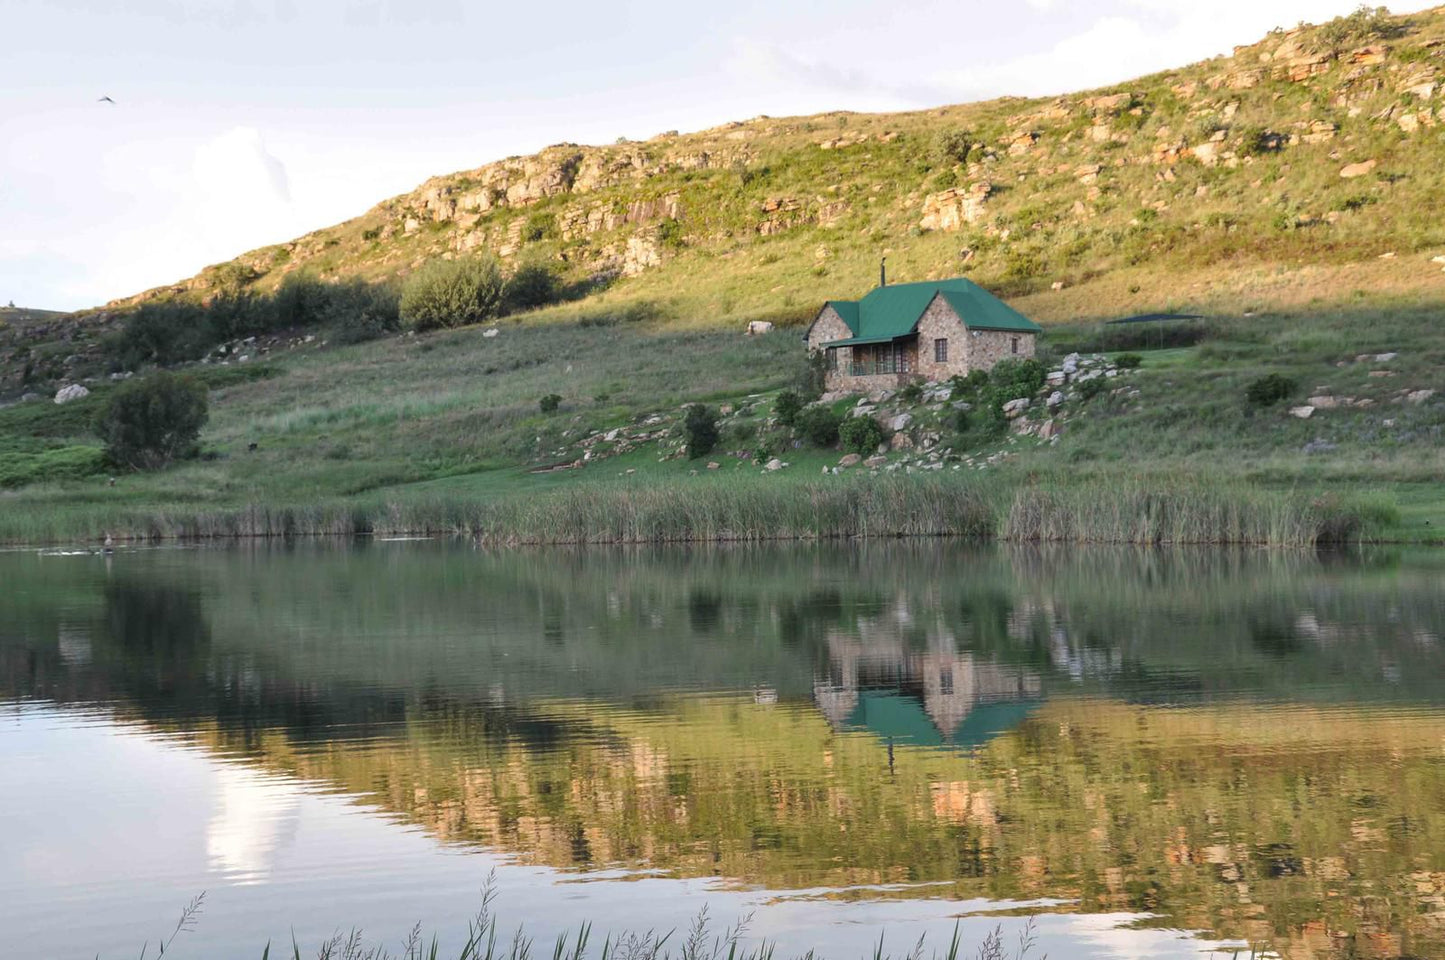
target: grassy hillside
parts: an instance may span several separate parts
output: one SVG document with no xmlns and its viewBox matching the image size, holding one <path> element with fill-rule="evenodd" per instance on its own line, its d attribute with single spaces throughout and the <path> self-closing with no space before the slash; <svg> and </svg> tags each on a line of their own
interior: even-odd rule
<svg viewBox="0 0 1445 960">
<path fill-rule="evenodd" d="M 101 535 L 434 529 L 562 539 L 881 532 L 992 532 L 1070 538 L 1142 539 L 1211 529 L 1271 542 L 1313 542 L 1343 508 L 1355 529 L 1433 540 L 1445 519 L 1442 291 L 1445 131 L 1445 8 L 1398 19 L 1365 14 L 1270 36 L 1225 58 L 1054 101 L 1011 99 L 905 114 L 766 119 L 604 147 L 563 146 L 432 180 L 350 222 L 210 268 L 195 278 L 71 319 L 0 331 L 0 397 L 85 378 L 91 397 L 65 406 L 34 402 L 0 409 L 0 505 L 0 539 Z M 894 398 L 874 415 L 913 417 L 883 468 L 817 479 L 840 455 L 805 443 L 772 417 L 775 394 L 802 377 L 801 327 L 825 297 L 856 296 L 873 284 L 882 255 L 896 279 L 969 274 L 1048 326 L 1042 359 L 1056 366 L 1067 353 L 1141 352 L 1142 366 L 1100 393 L 1073 385 L 1043 431 L 1041 403 L 1007 436 L 976 442 L 945 403 Z M 562 272 L 577 298 L 481 328 L 339 346 L 322 331 L 286 331 L 234 346 L 227 360 L 193 366 L 214 389 L 201 460 L 154 475 L 109 475 L 89 426 L 119 371 L 106 339 L 135 302 L 274 290 L 287 277 L 399 279 L 434 258 L 484 251 L 514 265 L 546 261 Z M 681 407 L 693 401 L 725 407 L 717 470 L 679 457 Z M 1101 319 L 1156 310 L 1200 311 L 1210 318 L 1186 331 L 1101 326 Z M 1090 532 L 1049 520 L 1098 501 L 1097 490 L 1123 498 Z M 1260 408 L 1244 399 L 1250 382 L 1272 372 L 1294 381 L 1284 403 Z M 929 482 L 881 496 L 863 478 L 936 470 Z M 1154 489 L 1204 506 L 1194 518 L 1148 506 Z M 741 338 L 741 322 L 756 317 L 781 322 L 774 335 Z M 791 466 L 765 475 L 760 466 L 775 455 Z M 543 414 L 540 398 L 559 394 L 561 410 Z M 1286 412 L 1305 403 L 1318 408 L 1308 421 Z"/>
<path fill-rule="evenodd" d="M 436 178 L 343 224 L 250 253 L 144 297 L 251 285 L 264 290 L 295 271 L 379 279 L 405 275 L 430 258 L 483 248 L 511 261 L 549 260 L 605 289 L 605 299 L 650 300 L 678 322 L 706 326 L 730 319 L 808 317 L 820 300 L 868 288 L 883 254 L 900 280 L 967 273 L 983 284 L 1017 298 L 1042 320 L 1074 319 L 1170 305 L 1239 305 L 1252 286 L 1273 303 L 1281 270 L 1367 263 L 1392 253 L 1401 269 L 1344 273 L 1343 284 L 1438 290 L 1445 229 L 1433 213 L 1443 202 L 1440 79 L 1445 61 L 1445 8 L 1398 19 L 1365 15 L 1272 35 L 1234 55 L 1086 93 L 1046 100 L 1010 98 L 910 113 L 753 119 L 708 130 L 600 147 L 565 145 Z M 1090 291 L 1073 297 L 1041 297 L 1057 283 Z M 1314 297 L 1351 290 L 1306 281 Z"/>
</svg>

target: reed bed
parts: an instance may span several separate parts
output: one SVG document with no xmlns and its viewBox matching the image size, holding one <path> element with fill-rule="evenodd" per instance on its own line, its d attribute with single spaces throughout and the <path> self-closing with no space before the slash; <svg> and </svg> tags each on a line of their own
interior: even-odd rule
<svg viewBox="0 0 1445 960">
<path fill-rule="evenodd" d="M 487 498 L 458 492 L 287 505 L 253 504 L 231 508 L 74 507 L 0 512 L 0 543 L 47 543 L 114 539 L 146 541 L 384 535 L 450 535 L 493 545 L 654 543 L 936 537 L 1023 542 L 1153 544 L 1242 544 L 1301 547 L 1369 540 L 1390 522 L 1390 508 L 1360 500 L 1177 478 L 1099 479 L 1037 483 L 1001 475 L 957 475 L 829 478 L 822 480 L 726 477 L 577 486 L 561 490 Z"/>
<path fill-rule="evenodd" d="M 676 930 L 608 933 L 598 945 L 590 922 L 558 935 L 551 945 L 551 960 L 774 960 L 777 945 L 765 939 L 754 940 L 747 935 L 752 916 L 744 916 L 734 924 L 714 934 L 706 904 L 680 936 Z M 276 951 L 277 960 L 300 960 L 311 956 L 323 960 L 544 960 L 547 946 L 539 947 L 521 925 L 499 940 L 499 922 L 494 906 L 498 888 L 493 874 L 483 888 L 480 908 L 469 922 L 460 947 L 444 952 L 438 936 L 424 937 L 420 924 L 412 927 L 395 954 L 382 945 L 369 945 L 358 928 L 331 936 L 306 954 L 294 937 L 288 948 Z M 1027 917 L 1015 937 L 1005 938 L 1001 924 L 985 935 L 973 951 L 965 954 L 957 922 L 945 950 L 928 949 L 922 935 L 901 955 L 887 952 L 882 934 L 860 960 L 1028 960 L 1037 943 L 1034 917 Z M 179 950 L 177 936 L 196 930 L 204 900 L 204 892 L 185 907 L 176 926 L 158 941 L 158 957 L 174 956 Z M 272 943 L 263 947 L 260 960 L 272 960 Z M 815 951 L 809 950 L 797 960 L 822 960 Z M 140 951 L 140 960 L 148 958 L 149 943 Z"/>
</svg>

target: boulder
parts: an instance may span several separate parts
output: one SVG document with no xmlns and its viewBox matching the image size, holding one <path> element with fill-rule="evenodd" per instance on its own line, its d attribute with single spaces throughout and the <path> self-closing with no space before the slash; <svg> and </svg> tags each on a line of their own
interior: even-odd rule
<svg viewBox="0 0 1445 960">
<path fill-rule="evenodd" d="M 705 467 L 709 470 L 716 470 L 720 469 L 721 465 L 719 462 L 714 461 L 710 461 Z"/>
<path fill-rule="evenodd" d="M 773 458 L 767 462 L 764 469 L 770 472 L 779 471 L 789 465 L 777 458 Z"/>
<path fill-rule="evenodd" d="M 1049 419 L 1039 426 L 1037 435 L 1040 439 L 1048 440 L 1058 436 L 1062 433 L 1062 426 L 1055 419 Z"/>
<path fill-rule="evenodd" d="M 858 454 L 854 453 L 850 453 L 840 459 L 838 466 L 846 468 L 852 467 L 862 462 L 862 457 Z"/>
<path fill-rule="evenodd" d="M 1373 159 L 1361 162 L 1350 164 L 1341 169 L 1339 176 L 1342 178 L 1349 179 L 1367 175 L 1374 170 L 1378 162 Z"/>
<path fill-rule="evenodd" d="M 910 435 L 904 432 L 897 432 L 890 438 L 889 445 L 892 450 L 911 450 L 914 446 L 914 442 Z"/>
<path fill-rule="evenodd" d="M 884 466 L 887 462 L 886 456 L 880 455 L 875 455 L 867 459 L 863 462 L 865 467 L 874 468 Z"/>
<path fill-rule="evenodd" d="M 498 336 L 500 332 L 498 328 L 489 328 L 483 331 L 482 336 L 485 338 L 494 338 Z"/>
<path fill-rule="evenodd" d="M 54 398 L 54 403 L 59 404 L 63 404 L 86 397 L 90 392 L 87 388 L 79 384 L 73 384 L 61 388 L 56 394 Z"/>
<path fill-rule="evenodd" d="M 1046 401 L 1046 405 L 1051 409 L 1057 408 L 1063 404 L 1064 400 L 1064 396 L 1061 392 L 1056 390 L 1050 394 Z"/>
<path fill-rule="evenodd" d="M 889 425 L 891 430 L 896 431 L 901 431 L 907 429 L 912 422 L 913 418 L 912 414 L 905 412 L 897 415 L 891 420 Z"/>
<path fill-rule="evenodd" d="M 1341 405 L 1338 398 L 1330 395 L 1322 395 L 1308 398 L 1308 404 L 1319 410 L 1333 409 Z"/>
<path fill-rule="evenodd" d="M 1436 391 L 1433 389 L 1423 389 L 1409 392 L 1405 398 L 1407 402 L 1416 405 L 1420 405 L 1435 395 Z"/>
<path fill-rule="evenodd" d="M 766 321 L 753 320 L 748 323 L 746 330 L 746 334 L 750 336 L 765 334 L 771 332 L 774 327 L 773 323 Z"/>
<path fill-rule="evenodd" d="M 1316 410 L 1313 406 L 1306 405 L 1290 408 L 1289 413 L 1292 416 L 1299 419 L 1309 419 Z"/>
<path fill-rule="evenodd" d="M 1002 409 L 1008 419 L 1014 419 L 1022 415 L 1027 409 L 1030 402 L 1028 398 L 1018 398 L 1005 402 Z"/>
</svg>

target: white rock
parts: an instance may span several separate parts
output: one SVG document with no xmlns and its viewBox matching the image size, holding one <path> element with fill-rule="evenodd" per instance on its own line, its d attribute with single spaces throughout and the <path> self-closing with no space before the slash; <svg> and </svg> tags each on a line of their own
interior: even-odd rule
<svg viewBox="0 0 1445 960">
<path fill-rule="evenodd" d="M 1290 415 L 1299 419 L 1309 419 L 1315 411 L 1315 407 L 1306 405 L 1304 406 L 1294 407 L 1289 410 Z"/>
<path fill-rule="evenodd" d="M 1410 403 L 1416 405 L 1422 404 L 1437 392 L 1433 389 L 1422 389 L 1411 392 L 1406 396 L 1406 400 Z"/>
<path fill-rule="evenodd" d="M 767 462 L 764 469 L 770 472 L 778 471 L 786 467 L 786 463 L 777 458 L 773 458 Z"/>
<path fill-rule="evenodd" d="M 1022 415 L 1029 405 L 1029 398 L 1019 398 L 1009 401 L 1004 404 L 1002 409 L 1006 417 L 1012 419 Z"/>
<path fill-rule="evenodd" d="M 54 403 L 59 404 L 64 404 L 88 396 L 90 392 L 86 387 L 78 384 L 73 384 L 62 388 L 57 392 L 54 398 Z"/>
<path fill-rule="evenodd" d="M 1050 408 L 1055 408 L 1062 405 L 1064 401 L 1064 395 L 1059 391 L 1055 391 L 1049 395 L 1046 401 L 1046 405 Z"/>
<path fill-rule="evenodd" d="M 482 336 L 485 338 L 493 338 L 499 335 L 499 329 L 495 328 L 489 328 L 483 331 Z"/>
<path fill-rule="evenodd" d="M 906 429 L 911 423 L 914 417 L 909 413 L 905 412 L 899 414 L 890 421 L 890 428 L 895 431 L 900 431 Z"/>
</svg>

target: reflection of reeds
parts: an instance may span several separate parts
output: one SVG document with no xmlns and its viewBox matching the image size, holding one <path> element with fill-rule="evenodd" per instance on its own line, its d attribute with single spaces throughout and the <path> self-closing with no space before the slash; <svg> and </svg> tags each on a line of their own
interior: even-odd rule
<svg viewBox="0 0 1445 960">
<path fill-rule="evenodd" d="M 712 933 L 709 912 L 705 905 L 691 922 L 676 954 L 666 948 L 675 931 L 659 934 L 654 930 L 608 934 L 595 960 L 774 960 L 776 945 L 764 939 L 753 945 L 745 944 L 751 913 L 716 935 Z M 534 960 L 534 942 L 520 925 L 508 941 L 498 942 L 498 918 L 493 908 L 498 890 L 494 873 L 486 880 L 477 914 L 469 921 L 465 939 L 456 953 L 445 955 L 460 960 Z M 367 946 L 359 929 L 333 935 L 318 946 L 315 960 L 443 960 L 438 936 L 424 937 L 419 923 L 407 935 L 398 954 L 391 954 L 383 945 Z M 1035 923 L 1031 916 L 1019 934 L 1015 952 L 1006 949 L 1001 925 L 988 933 L 973 956 L 978 960 L 1026 960 L 1035 945 Z M 584 922 L 577 930 L 560 933 L 553 945 L 551 960 L 591 960 L 592 925 Z M 203 893 L 187 906 L 177 927 L 161 945 L 160 955 L 164 955 L 179 932 L 192 929 L 203 898 Z M 960 960 L 961 940 L 957 922 L 946 951 L 929 953 L 930 960 Z M 921 935 L 912 948 L 897 960 L 925 960 L 925 937 Z M 881 935 L 871 954 L 871 960 L 892 960 Z M 293 937 L 290 960 L 303 960 L 301 946 Z M 264 946 L 260 960 L 270 960 L 271 944 Z M 816 953 L 810 950 L 798 960 L 818 960 Z"/>
<path fill-rule="evenodd" d="M 1390 521 L 1389 510 L 1361 501 L 1269 490 L 1240 483 L 1216 484 L 1185 478 L 1117 479 L 1020 485 L 1015 477 L 969 475 L 845 477 L 809 482 L 798 478 L 712 477 L 594 484 L 541 493 L 517 493 L 495 498 L 454 493 L 319 503 L 306 506 L 263 504 L 221 509 L 188 506 L 106 511 L 23 511 L 0 526 L 0 541 L 48 542 L 67 537 L 98 537 L 104 530 L 135 539 L 349 536 L 372 534 L 439 534 L 464 536 L 492 544 L 654 543 L 842 539 L 881 537 L 952 537 L 1037 542 L 1311 545 L 1363 540 Z"/>
</svg>

